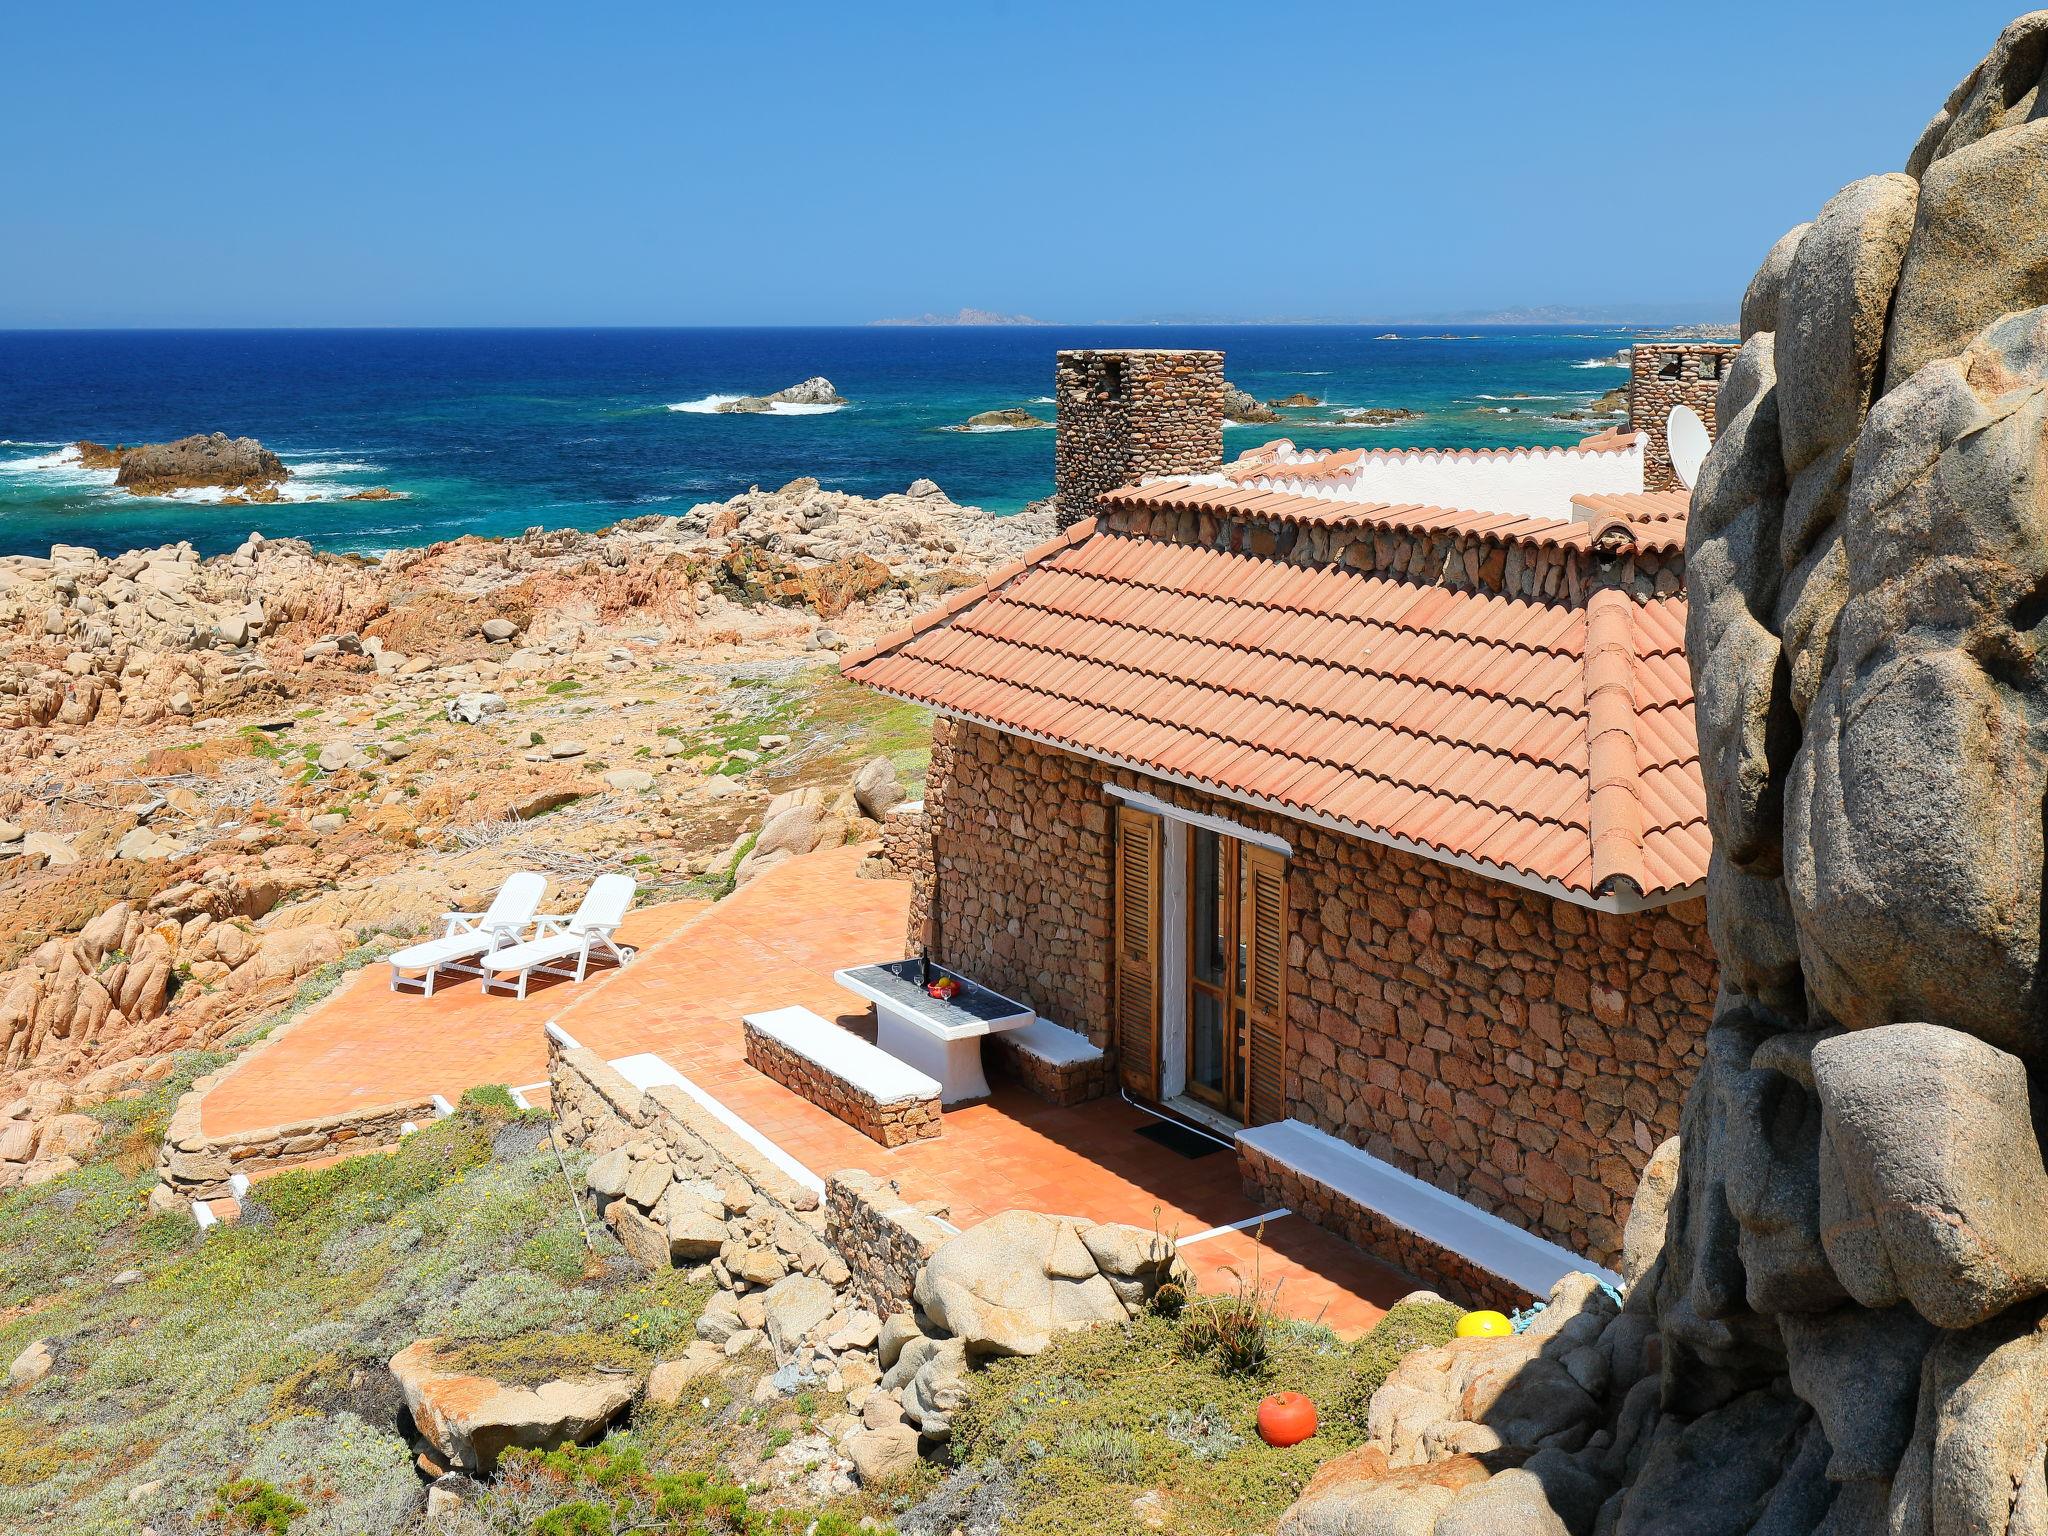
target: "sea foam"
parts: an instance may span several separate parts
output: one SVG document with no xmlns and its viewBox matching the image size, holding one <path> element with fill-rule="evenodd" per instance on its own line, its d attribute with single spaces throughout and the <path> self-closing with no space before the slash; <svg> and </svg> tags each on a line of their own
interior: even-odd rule
<svg viewBox="0 0 2048 1536">
<path fill-rule="evenodd" d="M 697 400 L 667 404 L 669 411 L 698 414 L 741 414 L 808 415 L 827 414 L 842 410 L 843 403 L 812 403 L 774 402 L 765 413 L 724 413 L 719 410 L 722 405 L 746 397 L 736 394 L 711 394 Z"/>
</svg>

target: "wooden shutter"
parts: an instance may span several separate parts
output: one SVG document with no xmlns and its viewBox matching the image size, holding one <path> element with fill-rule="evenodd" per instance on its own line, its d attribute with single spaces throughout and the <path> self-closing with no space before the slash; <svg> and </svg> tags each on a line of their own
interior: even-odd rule
<svg viewBox="0 0 2048 1536">
<path fill-rule="evenodd" d="M 1245 993 L 1248 1039 L 1247 1123 L 1254 1126 L 1285 1118 L 1284 1073 L 1287 923 L 1286 860 L 1275 851 L 1247 844 L 1243 849 L 1244 881 L 1243 935 L 1246 959 Z"/>
<path fill-rule="evenodd" d="M 1160 817 L 1122 804 L 1117 809 L 1115 947 L 1113 985 L 1114 1027 L 1122 1082 L 1131 1091 L 1152 1099 L 1158 1094 L 1160 1012 L 1159 966 L 1163 825 Z"/>
</svg>

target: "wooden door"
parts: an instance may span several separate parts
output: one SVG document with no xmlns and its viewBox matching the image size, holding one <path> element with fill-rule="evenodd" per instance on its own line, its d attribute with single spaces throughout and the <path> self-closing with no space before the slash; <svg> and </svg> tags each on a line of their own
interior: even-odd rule
<svg viewBox="0 0 2048 1536">
<path fill-rule="evenodd" d="M 1248 1126 L 1268 1123 L 1285 1117 L 1284 1078 L 1287 918 L 1286 861 L 1278 852 L 1247 844 L 1242 851 L 1243 885 L 1242 950 L 1244 957 L 1245 1078 L 1243 1119 Z"/>
<path fill-rule="evenodd" d="M 1116 821 L 1115 931 L 1112 1012 L 1120 1074 L 1126 1089 L 1149 1099 L 1158 1096 L 1160 1019 L 1159 974 L 1163 825 L 1160 817 L 1120 803 Z"/>
</svg>

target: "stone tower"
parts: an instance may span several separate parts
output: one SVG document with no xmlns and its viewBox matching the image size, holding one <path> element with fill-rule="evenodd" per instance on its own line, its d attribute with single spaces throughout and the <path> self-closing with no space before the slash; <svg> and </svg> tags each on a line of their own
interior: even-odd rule
<svg viewBox="0 0 2048 1536">
<path fill-rule="evenodd" d="M 1057 438 L 1055 484 L 1059 526 L 1065 527 L 1092 515 L 1098 495 L 1149 475 L 1211 473 L 1222 467 L 1223 354 L 1215 350 L 1132 349 L 1061 350 L 1056 363 Z"/>
<path fill-rule="evenodd" d="M 1682 488 L 1671 461 L 1667 439 L 1667 421 L 1674 406 L 1687 405 L 1699 415 L 1712 438 L 1717 435 L 1716 401 L 1722 382 L 1739 348 L 1731 343 L 1689 341 L 1635 344 L 1631 350 L 1631 378 L 1629 388 L 1630 428 L 1648 434 L 1643 489 L 1651 491 Z"/>
</svg>

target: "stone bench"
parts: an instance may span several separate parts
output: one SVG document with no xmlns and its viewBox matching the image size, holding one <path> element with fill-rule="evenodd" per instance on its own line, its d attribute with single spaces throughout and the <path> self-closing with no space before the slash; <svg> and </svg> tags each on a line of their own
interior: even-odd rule
<svg viewBox="0 0 2048 1536">
<path fill-rule="evenodd" d="M 1109 1090 L 1110 1078 L 1106 1053 L 1080 1033 L 1039 1017 L 1027 1026 L 988 1038 L 987 1047 L 993 1065 L 1038 1097 L 1058 1106 L 1072 1106 L 1104 1096 Z"/>
<path fill-rule="evenodd" d="M 1586 1272 L 1617 1286 L 1620 1277 L 1563 1247 L 1520 1228 L 1323 1131 L 1295 1119 L 1244 1129 L 1235 1138 L 1246 1195 L 1262 1203 L 1283 1206 L 1461 1301 L 1510 1310 L 1543 1298 L 1566 1273 Z"/>
<path fill-rule="evenodd" d="M 937 1137 L 941 1132 L 940 1083 L 802 1006 L 743 1016 L 747 1063 L 887 1147 L 897 1147 L 917 1139 Z"/>
</svg>

